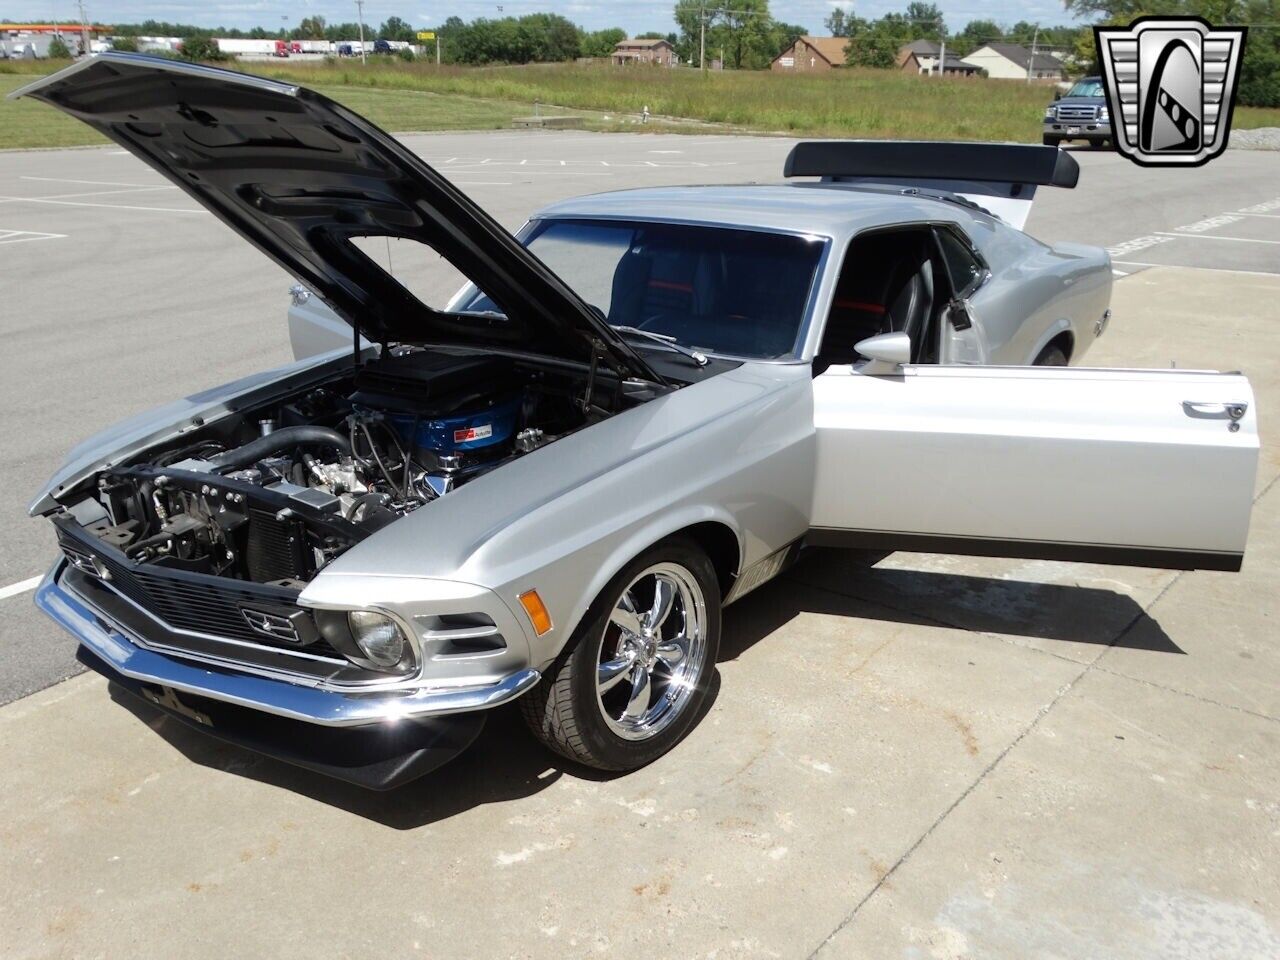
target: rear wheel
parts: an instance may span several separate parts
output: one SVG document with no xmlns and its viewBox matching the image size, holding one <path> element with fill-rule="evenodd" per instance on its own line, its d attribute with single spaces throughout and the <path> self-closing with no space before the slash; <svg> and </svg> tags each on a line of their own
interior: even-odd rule
<svg viewBox="0 0 1280 960">
<path fill-rule="evenodd" d="M 537 687 L 519 701 L 526 720 L 534 734 L 555 752 L 601 770 L 630 770 L 645 765 L 668 751 L 686 734 L 700 714 L 709 690 L 720 636 L 720 592 L 716 573 L 705 553 L 690 540 L 675 537 L 644 552 L 624 568 L 596 598 L 566 650 Z"/>
<path fill-rule="evenodd" d="M 1034 361 L 1034 365 L 1041 366 L 1068 366 L 1068 359 L 1062 348 L 1056 345 L 1048 345 Z"/>
</svg>

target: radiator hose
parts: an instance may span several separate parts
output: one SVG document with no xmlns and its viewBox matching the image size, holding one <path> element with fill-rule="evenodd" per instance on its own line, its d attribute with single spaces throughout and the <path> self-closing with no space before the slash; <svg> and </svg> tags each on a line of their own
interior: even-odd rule
<svg viewBox="0 0 1280 960">
<path fill-rule="evenodd" d="M 238 447 L 210 458 L 216 469 L 222 471 L 246 467 L 283 450 L 309 446 L 319 446 L 337 449 L 349 457 L 352 451 L 350 441 L 335 430 L 323 426 L 305 425 L 281 428 Z"/>
</svg>

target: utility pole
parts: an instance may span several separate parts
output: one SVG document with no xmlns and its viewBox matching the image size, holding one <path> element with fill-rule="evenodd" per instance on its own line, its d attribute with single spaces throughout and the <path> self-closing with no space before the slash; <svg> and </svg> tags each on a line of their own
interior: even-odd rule
<svg viewBox="0 0 1280 960">
<path fill-rule="evenodd" d="M 89 55 L 91 52 L 91 44 L 89 34 L 88 25 L 83 0 L 77 0 L 81 23 L 81 49 L 82 55 Z"/>
<path fill-rule="evenodd" d="M 439 33 L 437 30 L 436 37 L 436 63 L 438 67 L 441 63 L 441 38 Z"/>
<path fill-rule="evenodd" d="M 705 5 L 700 6 L 700 52 L 699 59 L 700 69 L 704 74 L 706 70 L 705 59 L 705 34 L 706 20 Z"/>
<path fill-rule="evenodd" d="M 946 42 L 945 33 L 941 31 L 941 23 L 940 26 L 940 43 L 939 66 L 939 72 L 940 78 L 945 78 L 946 52 Z"/>
<path fill-rule="evenodd" d="M 1037 54 L 1038 34 L 1038 24 L 1033 35 L 1033 42 L 1031 52 L 1031 57 L 1027 69 L 1027 83 L 1030 84 Z"/>
<path fill-rule="evenodd" d="M 358 11 L 360 52 L 362 64 L 367 64 L 366 58 L 363 17 L 363 4 L 366 0 L 355 0 Z"/>
</svg>

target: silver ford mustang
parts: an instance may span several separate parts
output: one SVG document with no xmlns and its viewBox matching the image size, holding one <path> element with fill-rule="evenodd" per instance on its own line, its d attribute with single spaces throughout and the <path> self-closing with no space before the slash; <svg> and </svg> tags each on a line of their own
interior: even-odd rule
<svg viewBox="0 0 1280 960">
<path fill-rule="evenodd" d="M 268 754 L 373 788 L 393 787 L 438 766 L 472 742 L 489 708 L 518 698 L 533 732 L 559 754 L 602 769 L 633 769 L 667 752 L 698 718 L 716 662 L 722 608 L 777 575 L 809 544 L 1238 570 L 1247 536 L 1259 443 L 1251 389 L 1241 374 L 1070 368 L 1105 324 L 1111 279 L 1106 253 L 1089 247 L 1041 245 L 1020 231 L 1019 208 L 1039 185 L 1074 186 L 1075 162 L 1050 147 L 884 143 L 800 144 L 787 162 L 789 175 L 824 179 L 790 185 L 622 193 L 559 204 L 512 237 L 413 153 L 344 107 L 302 88 L 210 68 L 120 54 L 96 57 L 19 91 L 81 118 L 154 167 L 302 281 L 294 328 L 299 361 L 129 420 L 77 447 L 30 506 L 53 523 L 62 554 L 36 593 L 39 606 L 80 640 L 82 661 L 185 723 Z M 418 272 L 388 269 L 411 248 L 468 279 L 462 293 L 442 302 Z M 315 356 L 331 312 L 347 325 L 342 345 Z"/>
</svg>

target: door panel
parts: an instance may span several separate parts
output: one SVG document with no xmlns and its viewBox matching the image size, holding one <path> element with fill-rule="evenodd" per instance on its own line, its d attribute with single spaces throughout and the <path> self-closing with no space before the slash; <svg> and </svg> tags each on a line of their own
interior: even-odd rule
<svg viewBox="0 0 1280 960">
<path fill-rule="evenodd" d="M 888 549 L 1083 560 L 1178 568 L 1238 569 L 1247 536 L 1259 446 L 1252 392 L 1244 376 L 1191 371 L 909 366 L 890 376 L 866 376 L 841 366 L 814 379 L 817 462 L 811 541 Z"/>
</svg>

